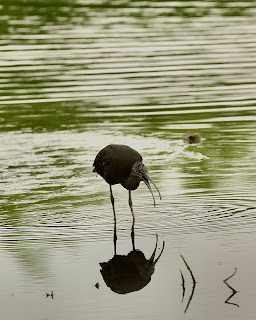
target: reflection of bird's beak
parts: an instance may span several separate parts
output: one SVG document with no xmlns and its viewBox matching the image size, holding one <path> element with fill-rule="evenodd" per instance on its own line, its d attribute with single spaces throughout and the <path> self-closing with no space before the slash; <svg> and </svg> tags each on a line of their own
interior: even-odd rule
<svg viewBox="0 0 256 320">
<path fill-rule="evenodd" d="M 165 245 L 165 241 L 163 241 L 163 245 L 162 249 L 160 253 L 156 259 L 154 262 L 154 260 L 157 248 L 158 242 L 158 236 L 156 233 L 156 244 L 153 252 L 149 260 L 149 264 L 153 264 L 155 265 L 160 258 L 163 252 Z"/>
<path fill-rule="evenodd" d="M 161 195 L 159 190 L 155 183 L 154 182 L 147 173 L 143 173 L 142 178 L 142 179 L 150 191 L 153 198 L 154 207 L 156 205 L 154 196 L 149 182 L 151 182 L 157 190 L 160 198 L 161 200 Z"/>
</svg>

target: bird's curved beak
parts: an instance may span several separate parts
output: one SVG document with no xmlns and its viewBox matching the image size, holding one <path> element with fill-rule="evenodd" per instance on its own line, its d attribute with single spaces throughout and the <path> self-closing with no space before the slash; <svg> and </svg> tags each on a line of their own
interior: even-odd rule
<svg viewBox="0 0 256 320">
<path fill-rule="evenodd" d="M 156 205 L 154 195 L 149 182 L 151 182 L 157 190 L 161 201 L 162 198 L 160 192 L 158 188 L 154 182 L 151 178 L 147 173 L 143 173 L 142 175 L 142 179 L 150 191 L 153 198 L 154 207 Z"/>
</svg>

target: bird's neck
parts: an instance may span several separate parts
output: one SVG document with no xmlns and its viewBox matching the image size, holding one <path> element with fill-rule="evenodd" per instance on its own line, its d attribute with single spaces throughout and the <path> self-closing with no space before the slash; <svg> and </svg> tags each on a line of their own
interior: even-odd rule
<svg viewBox="0 0 256 320">
<path fill-rule="evenodd" d="M 131 173 L 129 177 L 125 179 L 123 179 L 122 183 L 121 181 L 121 185 L 128 190 L 133 190 L 137 189 L 139 185 L 141 180 L 140 179 L 139 177 Z"/>
</svg>

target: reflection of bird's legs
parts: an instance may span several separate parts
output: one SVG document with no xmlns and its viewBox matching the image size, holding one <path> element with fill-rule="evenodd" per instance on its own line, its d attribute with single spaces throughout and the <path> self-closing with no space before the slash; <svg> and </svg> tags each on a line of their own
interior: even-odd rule
<svg viewBox="0 0 256 320">
<path fill-rule="evenodd" d="M 110 197 L 112 205 L 114 217 L 114 245 L 116 249 L 117 234 L 116 236 L 116 216 L 114 204 L 114 199 L 111 184 L 110 187 Z"/>
<path fill-rule="evenodd" d="M 132 250 L 135 251 L 136 250 L 135 247 L 135 238 L 134 225 L 134 221 L 135 223 L 134 219 L 133 222 L 131 230 L 131 234 L 132 246 Z"/>
<path fill-rule="evenodd" d="M 131 235 L 132 239 L 133 249 L 135 249 L 134 238 L 134 229 L 135 221 L 135 217 L 132 204 L 131 191 L 130 189 L 129 192 L 129 204 L 131 211 L 133 219 L 132 227 L 131 231 Z"/>
<path fill-rule="evenodd" d="M 117 251 L 116 250 L 117 240 L 116 229 L 116 224 L 114 227 L 114 235 L 113 239 L 114 243 L 114 254 L 115 256 Z"/>
<path fill-rule="evenodd" d="M 132 246 L 132 250 L 135 251 L 136 250 L 135 247 L 135 235 L 134 230 L 134 226 L 133 224 L 131 232 Z"/>
</svg>

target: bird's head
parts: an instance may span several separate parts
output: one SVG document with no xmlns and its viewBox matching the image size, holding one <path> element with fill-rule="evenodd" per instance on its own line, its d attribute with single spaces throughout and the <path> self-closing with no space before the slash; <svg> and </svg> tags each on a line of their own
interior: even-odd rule
<svg viewBox="0 0 256 320">
<path fill-rule="evenodd" d="M 148 174 L 148 170 L 146 166 L 140 161 L 138 161 L 134 163 L 131 174 L 137 177 L 138 177 L 139 180 L 144 182 L 150 191 L 153 198 L 154 206 L 156 205 L 154 195 L 150 185 L 150 181 L 152 183 L 157 190 L 160 198 L 161 200 L 161 195 L 159 190 L 155 183 L 154 182 Z"/>
</svg>

